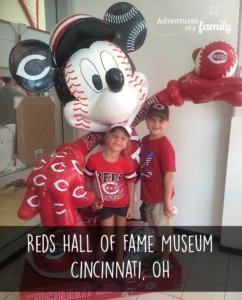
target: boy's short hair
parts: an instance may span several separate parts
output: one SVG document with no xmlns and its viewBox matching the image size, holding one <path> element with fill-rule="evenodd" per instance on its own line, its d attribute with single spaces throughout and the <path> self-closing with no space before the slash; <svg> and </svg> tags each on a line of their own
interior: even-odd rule
<svg viewBox="0 0 242 300">
<path fill-rule="evenodd" d="M 163 119 L 164 120 L 169 120 L 169 108 L 166 104 L 159 102 L 161 103 L 153 103 L 150 105 L 146 115 L 146 118 L 150 118 L 156 116 L 157 116 Z"/>
</svg>

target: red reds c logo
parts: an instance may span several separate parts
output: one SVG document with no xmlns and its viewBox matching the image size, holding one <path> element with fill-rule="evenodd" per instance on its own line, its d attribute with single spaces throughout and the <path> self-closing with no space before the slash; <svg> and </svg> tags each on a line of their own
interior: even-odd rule
<svg viewBox="0 0 242 300">
<path fill-rule="evenodd" d="M 158 110 L 163 110 L 165 108 L 164 105 L 161 104 L 161 103 L 157 103 L 153 105 L 153 109 L 154 108 Z"/>
<path fill-rule="evenodd" d="M 220 49 L 216 50 L 215 50 L 211 52 L 208 56 L 209 60 L 213 63 L 218 64 L 222 64 L 226 62 L 228 58 L 228 55 L 226 51 L 222 50 L 218 50 Z"/>
</svg>

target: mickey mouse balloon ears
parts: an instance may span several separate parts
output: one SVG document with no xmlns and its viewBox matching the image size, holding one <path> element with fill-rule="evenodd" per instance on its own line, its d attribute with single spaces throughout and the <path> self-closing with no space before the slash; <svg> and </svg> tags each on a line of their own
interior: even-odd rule
<svg viewBox="0 0 242 300">
<path fill-rule="evenodd" d="M 123 2 L 115 4 L 109 8 L 105 15 L 105 21 L 85 14 L 78 14 L 67 17 L 58 23 L 51 34 L 50 46 L 38 40 L 26 40 L 19 43 L 13 48 L 10 54 L 9 67 L 12 77 L 24 88 L 31 91 L 43 91 L 47 90 L 54 85 L 58 85 L 61 80 L 61 74 L 56 67 L 61 68 L 71 55 L 80 49 L 87 48 L 95 41 L 108 41 L 113 42 L 122 48 L 124 51 L 129 52 L 136 50 L 144 43 L 147 31 L 145 25 L 145 21 L 141 13 L 133 5 Z"/>
<path fill-rule="evenodd" d="M 120 46 L 124 51 L 128 52 L 132 52 L 140 48 L 143 44 L 145 40 L 147 32 L 145 19 L 141 13 L 136 7 L 129 3 L 124 2 L 120 2 L 113 5 L 109 8 L 105 14 L 104 19 L 108 23 L 115 29 L 115 37 L 114 42 Z"/>
<path fill-rule="evenodd" d="M 48 89 L 54 85 L 56 76 L 56 70 L 48 44 L 38 40 L 24 40 L 17 44 L 11 51 L 9 59 L 9 69 L 12 76 L 17 83 L 25 89 L 32 91 L 44 91 Z"/>
<path fill-rule="evenodd" d="M 11 50 L 9 61 L 9 67 L 12 77 L 24 88 L 30 91 L 43 91 L 48 89 L 56 83 L 57 77 L 57 71 L 56 66 L 61 67 L 73 53 L 82 48 L 88 48 L 94 41 L 101 40 L 105 40 L 114 41 L 115 33 L 113 27 L 107 23 L 99 19 L 86 15 L 78 14 L 76 15 L 67 17 L 56 25 L 51 35 L 50 42 L 50 46 L 43 42 L 38 40 L 26 40 L 19 43 Z"/>
</svg>

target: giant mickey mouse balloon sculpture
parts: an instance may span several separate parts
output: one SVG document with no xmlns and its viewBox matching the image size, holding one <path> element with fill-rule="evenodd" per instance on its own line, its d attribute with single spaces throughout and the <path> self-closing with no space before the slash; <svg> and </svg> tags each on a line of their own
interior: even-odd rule
<svg viewBox="0 0 242 300">
<path fill-rule="evenodd" d="M 197 103 L 219 100 L 223 100 L 234 105 L 242 105 L 242 80 L 238 78 L 224 78 L 231 75 L 236 66 L 236 53 L 230 45 L 222 42 L 214 42 L 202 48 L 194 51 L 195 69 L 177 80 L 169 81 L 166 88 L 147 100 L 148 85 L 146 77 L 141 73 L 136 71 L 134 65 L 127 53 L 137 49 L 144 43 L 146 31 L 145 23 L 141 13 L 133 6 L 127 3 L 117 3 L 108 10 L 105 16 L 105 21 L 91 16 L 79 14 L 68 17 L 57 24 L 51 36 L 50 45 L 37 40 L 26 40 L 19 43 L 13 48 L 10 57 L 10 70 L 13 77 L 22 87 L 31 91 L 44 91 L 55 85 L 59 98 L 65 106 L 64 113 L 67 120 L 74 127 L 91 131 L 87 135 L 72 144 L 61 145 L 52 157 L 42 159 L 36 166 L 28 179 L 27 191 L 18 213 L 19 218 L 29 219 L 40 213 L 43 225 L 71 226 L 85 223 L 79 213 L 78 209 L 91 205 L 94 199 L 93 192 L 85 189 L 82 171 L 85 155 L 102 140 L 104 133 L 108 131 L 111 124 L 122 122 L 134 128 L 144 119 L 148 106 L 154 102 L 164 102 L 170 105 L 182 105 L 187 100 Z M 133 159 L 138 154 L 136 150 Z M 137 140 L 135 133 L 133 139 Z M 119 39 L 126 36 L 125 40 Z"/>
</svg>

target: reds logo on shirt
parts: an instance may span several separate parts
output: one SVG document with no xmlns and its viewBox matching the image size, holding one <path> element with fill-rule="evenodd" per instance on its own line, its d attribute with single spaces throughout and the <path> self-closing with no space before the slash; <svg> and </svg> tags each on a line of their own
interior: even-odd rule
<svg viewBox="0 0 242 300">
<path fill-rule="evenodd" d="M 101 185 L 103 191 L 108 194 L 112 195 L 116 194 L 119 190 L 118 188 L 118 184 L 114 182 L 105 182 L 107 183 L 103 183 L 102 186 Z"/>
<path fill-rule="evenodd" d="M 122 198 L 124 194 L 122 185 L 121 181 L 122 179 L 122 175 L 117 173 L 103 172 L 96 171 L 96 175 L 99 186 L 100 191 L 103 201 L 118 201 Z"/>
</svg>

